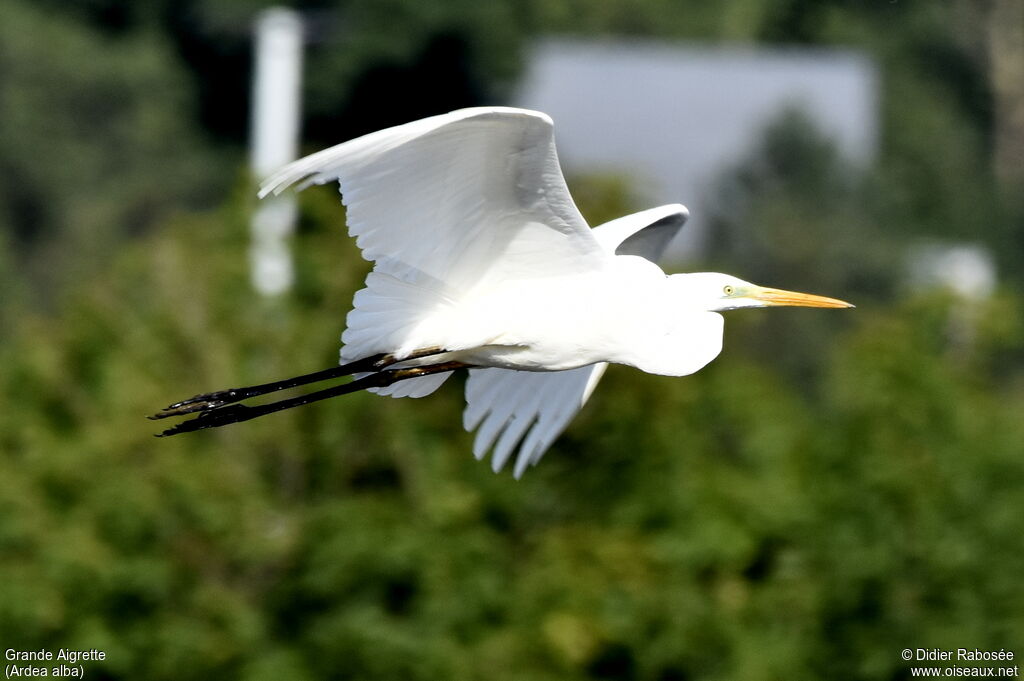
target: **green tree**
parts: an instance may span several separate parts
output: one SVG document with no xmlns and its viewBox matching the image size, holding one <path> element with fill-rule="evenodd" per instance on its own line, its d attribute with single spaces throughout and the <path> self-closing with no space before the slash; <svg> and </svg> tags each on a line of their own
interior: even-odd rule
<svg viewBox="0 0 1024 681">
<path fill-rule="evenodd" d="M 472 460 L 459 416 L 462 401 L 457 382 L 425 400 L 393 400 L 359 394 L 228 428 L 157 441 L 142 414 L 198 389 L 253 382 L 330 364 L 343 315 L 368 266 L 339 232 L 344 216 L 332 190 L 306 197 L 297 248 L 302 277 L 294 294 L 272 303 L 253 299 L 245 269 L 245 200 L 214 213 L 183 218 L 123 249 L 104 278 L 75 288 L 57 314 L 30 313 L 0 351 L 0 450 L 6 473 L 0 486 L 0 636 L 13 648 L 99 647 L 109 656 L 89 669 L 110 678 L 539 678 L 878 679 L 904 674 L 903 645 L 1015 648 L 1023 635 L 1020 545 L 1024 460 L 1019 459 L 1022 364 L 1005 360 L 1024 336 L 1019 300 L 1010 294 L 977 311 L 977 341 L 968 355 L 947 334 L 953 301 L 922 299 L 894 309 L 858 308 L 808 390 L 732 332 L 742 316 L 731 316 L 722 360 L 686 379 L 658 378 L 614 366 L 592 403 L 538 467 L 517 484 Z"/>
<path fill-rule="evenodd" d="M 7 234 L 5 246 L 16 251 L 15 259 L 36 282 L 50 286 L 91 276 L 123 238 L 144 232 L 176 209 L 210 200 L 225 188 L 225 169 L 217 155 L 200 144 L 201 136 L 189 122 L 191 95 L 187 79 L 159 35 L 139 34 L 108 42 L 102 35 L 56 13 L 42 11 L 31 4 L 14 0 L 5 3 L 0 28 L 0 72 L 0 130 L 0 168 L 4 178 L 0 191 L 0 226 Z"/>
</svg>

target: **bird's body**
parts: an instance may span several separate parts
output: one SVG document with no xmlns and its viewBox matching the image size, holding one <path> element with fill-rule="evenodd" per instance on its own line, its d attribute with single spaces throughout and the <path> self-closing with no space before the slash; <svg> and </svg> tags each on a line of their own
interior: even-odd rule
<svg viewBox="0 0 1024 681">
<path fill-rule="evenodd" d="M 443 347 L 451 351 L 439 356 L 413 360 L 403 365 L 417 366 L 438 361 L 459 361 L 476 366 L 528 371 L 563 371 L 603 361 L 628 365 L 652 373 L 676 376 L 688 375 L 713 359 L 721 349 L 721 333 L 703 334 L 703 330 L 721 330 L 722 318 L 716 312 L 698 311 L 675 315 L 663 314 L 667 309 L 682 309 L 686 288 L 644 257 L 620 255 L 610 257 L 605 270 L 580 275 L 504 283 L 445 305 L 415 330 L 413 347 Z M 693 343 L 709 334 L 709 342 Z"/>
<path fill-rule="evenodd" d="M 687 218 L 686 208 L 676 204 L 647 210 L 591 229 L 576 209 L 561 174 L 549 117 L 538 112 L 497 107 L 462 110 L 371 133 L 288 165 L 266 182 L 260 195 L 279 192 L 291 184 L 339 181 L 351 234 L 374 267 L 355 299 L 342 337 L 341 368 L 263 386 L 206 394 L 171 406 L 157 417 L 200 411 L 200 416 L 164 433 L 169 434 L 231 423 L 312 400 L 299 398 L 252 409 L 231 402 L 335 375 L 355 374 L 357 381 L 310 397 L 318 399 L 362 388 L 397 397 L 421 397 L 435 391 L 456 368 L 470 368 L 464 426 L 478 430 L 473 453 L 480 459 L 493 446 L 492 466 L 499 471 L 519 444 L 515 476 L 540 457 L 590 395 L 608 362 L 628 365 L 649 373 L 684 377 L 716 358 L 722 348 L 723 310 L 762 305 L 850 306 L 838 300 L 760 287 L 728 275 L 713 273 L 666 275 L 655 262 Z"/>
</svg>

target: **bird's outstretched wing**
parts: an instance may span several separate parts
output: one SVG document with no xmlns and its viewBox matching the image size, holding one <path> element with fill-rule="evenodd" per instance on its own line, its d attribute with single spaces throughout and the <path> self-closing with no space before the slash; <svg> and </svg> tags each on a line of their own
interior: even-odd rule
<svg viewBox="0 0 1024 681">
<path fill-rule="evenodd" d="M 552 120 L 543 113 L 519 109 L 497 107 L 465 109 L 375 132 L 306 157 L 283 168 L 265 182 L 259 194 L 278 193 L 291 184 L 339 182 L 350 231 L 365 258 L 376 263 L 364 289 L 357 293 L 346 323 L 341 354 L 342 363 L 383 352 L 401 354 L 421 347 L 450 346 L 462 339 L 457 328 L 440 337 L 423 329 L 443 308 L 486 288 L 489 282 L 567 276 L 600 269 L 608 264 L 608 257 L 576 208 L 563 178 L 554 143 Z M 374 392 L 418 398 L 433 391 L 450 375 L 446 373 L 408 380 Z"/>
<path fill-rule="evenodd" d="M 598 363 L 572 370 L 545 373 L 489 368 L 471 370 L 466 389 L 467 406 L 463 420 L 466 431 L 477 429 L 473 451 L 479 460 L 493 447 L 492 468 L 496 472 L 503 468 L 521 441 L 512 473 L 519 479 L 528 465 L 536 463 L 586 402 L 605 371 L 607 364 Z M 618 255 L 634 255 L 657 261 L 688 218 L 685 206 L 673 204 L 650 209 L 614 220 L 593 229 L 594 236 L 606 252 Z"/>
<path fill-rule="evenodd" d="M 639 256 L 656 263 L 661 260 L 669 244 L 679 232 L 689 217 L 688 209 L 680 204 L 671 204 L 653 208 L 619 218 L 605 223 L 592 230 L 595 237 L 605 251 L 619 255 L 630 255 Z"/>
<path fill-rule="evenodd" d="M 603 267 L 606 256 L 573 202 L 558 163 L 551 118 L 542 113 L 515 108 L 491 107 L 460 110 L 379 131 L 344 143 L 292 163 L 265 181 L 260 194 L 277 193 L 293 183 L 323 183 L 338 180 L 347 210 L 347 224 L 365 258 L 376 263 L 375 269 L 415 283 L 433 282 L 452 291 L 465 292 L 489 278 L 531 278 L 571 274 Z"/>
<path fill-rule="evenodd" d="M 517 445 L 521 442 L 513 471 L 515 477 L 519 479 L 528 465 L 536 463 L 586 402 L 607 367 L 605 362 L 559 372 L 530 372 L 493 368 L 471 369 L 466 386 L 467 405 L 463 417 L 464 428 L 469 431 L 477 430 L 473 448 L 474 457 L 481 460 L 493 446 L 492 469 L 498 473 L 510 458 Z"/>
</svg>

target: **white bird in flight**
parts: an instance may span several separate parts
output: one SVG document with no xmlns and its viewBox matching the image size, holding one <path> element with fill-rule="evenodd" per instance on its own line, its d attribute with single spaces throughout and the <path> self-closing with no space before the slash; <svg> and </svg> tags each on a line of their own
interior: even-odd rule
<svg viewBox="0 0 1024 681">
<path fill-rule="evenodd" d="M 723 310 L 763 306 L 853 307 L 842 300 L 758 286 L 723 273 L 666 274 L 655 263 L 689 214 L 677 203 L 632 214 L 590 229 L 571 198 L 556 155 L 552 119 L 542 113 L 512 107 L 468 108 L 383 130 L 341 144 L 291 163 L 264 182 L 259 196 L 279 193 L 289 186 L 339 181 L 350 233 L 373 266 L 347 317 L 340 366 L 278 382 L 204 394 L 171 405 L 151 419 L 200 412 L 160 434 L 168 435 L 224 425 L 362 389 L 395 397 L 422 397 L 436 390 L 456 369 L 468 368 L 464 428 L 477 431 L 472 452 L 480 460 L 491 450 L 493 471 L 500 471 L 515 453 L 514 477 L 537 462 L 592 394 L 608 363 L 625 364 L 653 374 L 685 377 L 712 361 L 722 349 Z M 237 404 L 243 399 L 348 374 L 354 381 L 293 398 L 256 406 Z"/>
</svg>

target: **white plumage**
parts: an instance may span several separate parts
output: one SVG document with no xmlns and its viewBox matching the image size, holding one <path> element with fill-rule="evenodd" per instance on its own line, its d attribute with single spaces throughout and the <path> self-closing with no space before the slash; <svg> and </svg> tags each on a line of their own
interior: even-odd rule
<svg viewBox="0 0 1024 681">
<path fill-rule="evenodd" d="M 376 262 L 364 288 L 356 294 L 343 336 L 342 363 L 386 351 L 402 356 L 424 346 L 460 350 L 488 344 L 492 338 L 465 338 L 465 324 L 459 324 L 457 337 L 449 325 L 434 323 L 459 312 L 459 302 L 476 297 L 490 298 L 495 288 L 509 289 L 509 282 L 564 279 L 570 276 L 603 272 L 621 242 L 660 220 L 667 224 L 651 247 L 628 253 L 655 260 L 688 216 L 682 205 L 665 206 L 622 218 L 591 231 L 571 199 L 559 166 L 550 118 L 539 112 L 494 107 L 463 110 L 380 131 L 314 154 L 283 169 L 265 182 L 261 197 L 297 182 L 316 183 L 339 181 L 350 232 L 366 259 Z M 465 428 L 478 431 L 473 454 L 480 459 L 497 442 L 491 466 L 498 472 L 523 437 L 514 472 L 518 478 L 528 464 L 536 462 L 586 401 L 607 366 L 603 363 L 548 374 L 490 367 L 471 370 L 466 389 Z M 373 391 L 395 397 L 422 397 L 436 390 L 451 372 L 405 380 Z"/>
<path fill-rule="evenodd" d="M 277 193 L 293 184 L 339 182 L 350 233 L 373 267 L 348 316 L 341 353 L 342 367 L 265 385 L 205 394 L 169 406 L 157 418 L 201 411 L 199 417 L 164 432 L 170 434 L 220 426 L 362 388 L 397 397 L 421 397 L 435 391 L 456 367 L 471 367 L 466 389 L 465 428 L 477 431 L 473 449 L 477 459 L 492 451 L 492 468 L 500 471 L 516 452 L 514 476 L 536 463 L 589 397 L 609 362 L 629 365 L 651 373 L 680 376 L 698 371 L 721 351 L 724 309 L 771 305 L 850 307 L 843 301 L 757 286 L 723 273 L 667 275 L 654 263 L 688 217 L 685 207 L 676 204 L 643 211 L 590 229 L 573 202 L 559 167 L 550 117 L 536 111 L 496 107 L 456 111 L 365 135 L 290 164 L 267 180 L 260 194 Z M 232 404 L 250 397 L 356 371 L 357 383 L 255 408 Z"/>
<path fill-rule="evenodd" d="M 607 363 L 601 362 L 577 368 L 556 372 L 532 372 L 495 368 L 470 369 L 466 390 L 467 405 L 462 423 L 467 431 L 478 429 L 472 453 L 481 460 L 493 444 L 492 468 L 496 473 L 502 469 L 518 442 L 522 441 L 513 470 L 515 477 L 520 477 L 528 465 L 535 465 L 590 397 L 607 368 Z M 674 204 L 644 211 L 608 222 L 594 229 L 592 233 L 607 253 L 639 256 L 654 261 L 659 260 L 668 244 L 686 221 L 688 214 L 685 206 Z"/>
<path fill-rule="evenodd" d="M 376 263 L 364 289 L 357 293 L 343 336 L 342 363 L 385 351 L 404 356 L 421 347 L 439 346 L 455 350 L 486 344 L 490 337 L 466 338 L 463 323 L 456 338 L 441 320 L 460 301 L 493 288 L 496 282 L 563 276 L 602 269 L 602 252 L 567 191 L 555 150 L 551 120 L 542 113 L 497 107 L 460 110 L 373 133 L 312 155 L 287 166 L 264 182 L 260 197 L 298 182 L 307 184 L 339 181 L 350 231 L 365 258 Z M 372 391 L 397 397 L 423 397 L 439 387 L 450 373 L 411 379 Z"/>
</svg>

